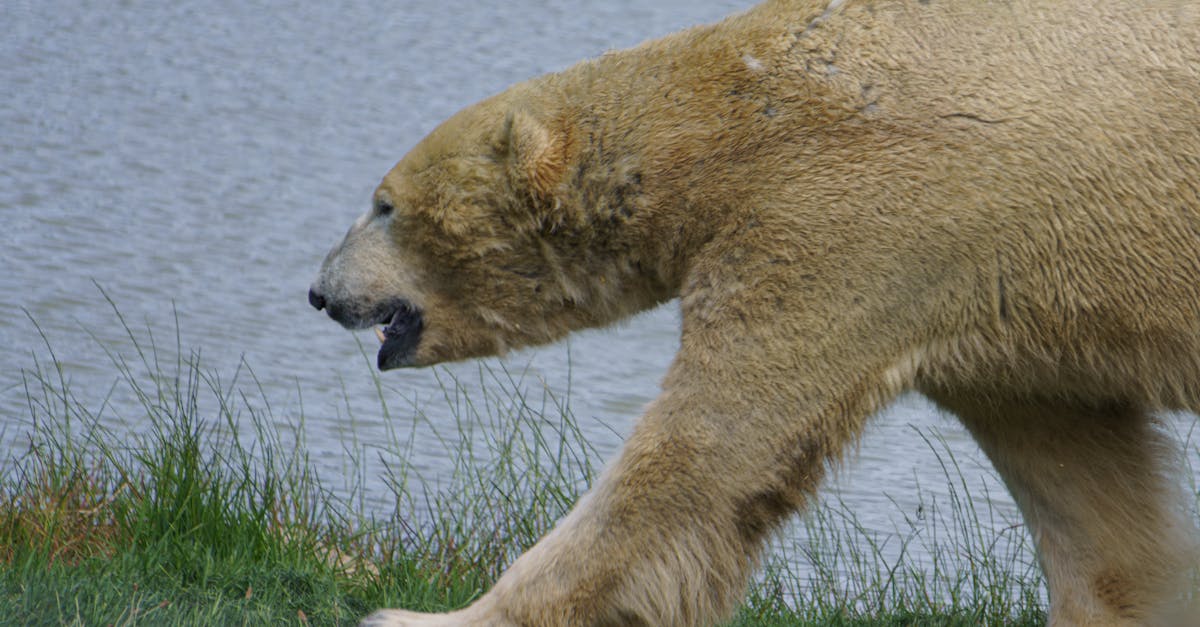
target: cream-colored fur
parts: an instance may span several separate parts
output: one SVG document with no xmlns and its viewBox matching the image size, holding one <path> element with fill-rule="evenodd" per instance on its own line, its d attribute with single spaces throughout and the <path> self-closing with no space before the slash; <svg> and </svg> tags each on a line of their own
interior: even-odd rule
<svg viewBox="0 0 1200 627">
<path fill-rule="evenodd" d="M 1079 0 L 770 2 L 713 26 L 696 28 L 521 84 L 454 116 L 414 149 L 381 182 L 373 209 L 329 256 L 313 289 L 315 302 L 350 327 L 372 325 L 401 302 L 422 321 L 400 325 L 414 342 L 383 366 L 433 364 L 552 341 L 575 329 L 602 325 L 678 296 L 683 318 L 681 345 L 658 398 L 642 417 L 617 460 L 560 526 L 515 563 L 485 597 L 463 611 L 439 617 L 384 611 L 366 621 L 378 625 L 704 625 L 728 616 L 739 601 L 768 534 L 809 499 L 828 464 L 859 434 L 866 419 L 904 389 L 921 390 L 964 421 L 1004 477 L 1030 525 L 1049 586 L 1053 625 L 1176 624 L 1186 619 L 1178 602 L 1196 562 L 1191 521 L 1174 479 L 1176 455 L 1151 416 L 1164 409 L 1200 410 L 1200 11 L 1192 2 Z"/>
</svg>

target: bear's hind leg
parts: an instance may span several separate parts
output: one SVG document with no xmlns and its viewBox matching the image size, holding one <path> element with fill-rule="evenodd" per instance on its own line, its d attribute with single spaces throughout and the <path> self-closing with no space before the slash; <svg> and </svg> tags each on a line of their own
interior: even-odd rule
<svg viewBox="0 0 1200 627">
<path fill-rule="evenodd" d="M 1184 619 L 1180 602 L 1196 560 L 1193 529 L 1172 462 L 1178 460 L 1178 447 L 1161 430 L 1149 414 L 1129 405 L 1086 406 L 1061 403 L 999 400 L 982 395 L 934 395 L 935 401 L 961 418 L 1003 478 L 1022 511 L 1034 539 L 1049 588 L 1051 625 L 1167 625 L 1197 624 Z"/>
</svg>

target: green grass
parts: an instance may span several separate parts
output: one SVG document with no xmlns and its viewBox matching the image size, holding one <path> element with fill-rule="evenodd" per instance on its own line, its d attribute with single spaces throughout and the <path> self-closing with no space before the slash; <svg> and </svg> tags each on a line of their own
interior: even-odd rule
<svg viewBox="0 0 1200 627">
<path fill-rule="evenodd" d="M 334 492 L 315 473 L 300 429 L 284 431 L 274 425 L 304 423 L 303 411 L 278 417 L 248 365 L 226 376 L 203 368 L 198 351 L 158 346 L 152 332 L 136 333 L 122 320 L 131 349 L 108 354 L 119 377 L 102 397 L 79 397 L 51 348 L 24 373 L 29 412 L 22 423 L 29 436 L 23 452 L 0 464 L 0 623 L 106 625 L 351 624 L 373 608 L 388 606 L 437 611 L 462 606 L 480 595 L 511 560 L 550 528 L 591 481 L 597 460 L 565 401 L 539 388 L 533 394 L 507 373 L 480 369 L 486 391 L 472 394 L 449 375 L 443 376 L 444 401 L 455 410 L 455 424 L 437 429 L 454 472 L 438 478 L 422 478 L 405 460 L 414 440 L 397 435 L 385 449 L 386 480 L 397 506 L 389 516 L 370 516 L 362 503 L 362 482 Z M 941 441 L 923 435 L 943 463 L 950 501 L 930 500 L 925 514 L 892 535 L 869 532 L 836 497 L 820 503 L 804 519 L 802 539 L 779 542 L 733 625 L 926 625 L 1041 624 L 1045 618 L 1039 599 L 1041 582 L 1019 525 L 1003 530 L 1014 542 L 999 542 L 971 499 L 957 461 Z M 139 429 L 134 435 L 107 429 L 117 405 L 125 406 L 136 400 Z M 346 446 L 352 468 L 364 468 L 365 447 Z M 381 414 L 388 415 L 388 394 L 376 378 Z M 923 563 L 910 559 L 916 546 L 928 557 Z M 809 574 L 797 573 L 796 562 L 810 565 Z"/>
</svg>

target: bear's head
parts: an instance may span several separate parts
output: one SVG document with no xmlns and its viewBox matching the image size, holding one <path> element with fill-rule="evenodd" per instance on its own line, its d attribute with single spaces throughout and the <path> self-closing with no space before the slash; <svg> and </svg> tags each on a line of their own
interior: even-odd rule
<svg viewBox="0 0 1200 627">
<path fill-rule="evenodd" d="M 552 341 L 575 329 L 606 324 L 671 297 L 657 281 L 643 281 L 637 246 L 630 245 L 636 224 L 636 171 L 610 163 L 601 168 L 588 167 L 587 132 L 581 125 L 582 114 L 567 108 L 546 84 L 518 87 L 459 112 L 427 136 L 388 173 L 375 192 L 371 210 L 357 219 L 341 242 L 329 253 L 308 295 L 312 304 L 349 329 L 380 325 L 379 369 L 416 366 L 503 353 L 509 349 Z"/>
</svg>

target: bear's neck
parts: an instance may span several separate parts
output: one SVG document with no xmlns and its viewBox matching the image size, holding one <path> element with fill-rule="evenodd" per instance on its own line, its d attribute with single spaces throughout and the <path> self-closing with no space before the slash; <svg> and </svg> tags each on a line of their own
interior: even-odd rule
<svg viewBox="0 0 1200 627">
<path fill-rule="evenodd" d="M 826 3 L 821 2 L 791 18 L 797 25 L 782 23 L 767 4 L 715 26 L 699 27 L 625 51 L 610 53 L 542 79 L 548 92 L 560 93 L 567 116 L 574 118 L 579 149 L 578 168 L 571 184 L 572 204 L 590 213 L 589 224 L 611 227 L 615 255 L 645 282 L 640 288 L 659 302 L 677 296 L 694 260 L 716 236 L 753 220 L 755 208 L 768 192 L 757 166 L 787 129 L 811 122 L 794 113 L 805 110 L 805 89 L 779 84 L 785 79 L 772 75 L 771 68 L 782 65 L 781 52 L 741 51 L 746 43 L 771 39 L 756 31 L 787 32 L 820 15 Z M 790 95 L 786 103 L 775 95 L 785 91 Z"/>
</svg>

